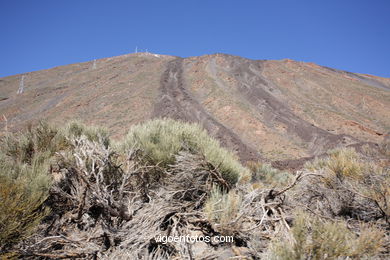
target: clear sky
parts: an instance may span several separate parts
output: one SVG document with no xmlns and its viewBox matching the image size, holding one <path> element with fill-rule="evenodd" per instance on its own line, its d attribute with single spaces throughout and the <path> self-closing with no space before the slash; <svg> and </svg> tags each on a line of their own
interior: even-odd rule
<svg viewBox="0 0 390 260">
<path fill-rule="evenodd" d="M 314 62 L 318 64 L 359 73 L 366 73 L 390 78 L 390 0 L 255 0 L 251 1 L 211 0 L 140 0 L 136 1 L 96 0 L 91 1 L 81 0 L 0 0 L 0 77 L 63 65 L 134 52 L 136 46 L 140 52 L 146 49 L 150 52 L 184 57 L 218 53 L 232 54 L 254 59 L 279 59 L 288 58 L 301 61 Z"/>
</svg>

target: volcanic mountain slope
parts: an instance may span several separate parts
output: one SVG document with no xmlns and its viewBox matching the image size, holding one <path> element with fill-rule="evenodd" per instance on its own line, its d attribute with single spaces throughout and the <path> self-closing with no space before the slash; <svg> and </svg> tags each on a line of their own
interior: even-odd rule
<svg viewBox="0 0 390 260">
<path fill-rule="evenodd" d="M 0 79 L 0 128 L 2 132 L 19 130 L 29 123 L 44 119 L 57 124 L 76 119 L 93 124 L 106 126 L 115 137 L 123 136 L 130 126 L 157 117 L 169 117 L 180 120 L 200 123 L 224 145 L 234 150 L 243 161 L 254 160 L 275 160 L 294 159 L 317 155 L 337 146 L 359 144 L 368 142 L 380 143 L 390 130 L 390 79 L 341 71 L 308 63 L 285 60 L 275 61 L 253 60 L 222 54 L 209 55 L 198 57 L 184 58 L 146 53 L 135 53 L 121 56 L 6 77 Z"/>
</svg>

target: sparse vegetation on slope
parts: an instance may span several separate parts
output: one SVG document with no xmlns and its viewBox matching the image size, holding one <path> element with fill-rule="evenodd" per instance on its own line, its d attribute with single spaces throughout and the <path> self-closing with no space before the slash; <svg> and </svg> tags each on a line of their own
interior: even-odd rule
<svg viewBox="0 0 390 260">
<path fill-rule="evenodd" d="M 30 127 L 25 134 L 3 136 L 0 157 L 0 256 L 30 259 L 186 259 L 217 258 L 268 259 L 385 259 L 389 257 L 389 169 L 377 166 L 351 149 L 331 151 L 328 157 L 317 160 L 307 165 L 305 170 L 294 175 L 279 171 L 266 164 L 252 163 L 249 168 L 242 166 L 233 153 L 224 149 L 198 125 L 162 119 L 135 126 L 122 143 L 113 145 L 104 129 L 72 123 L 63 129 L 58 129 L 42 123 L 35 127 Z M 189 242 L 185 240 L 163 241 L 158 237 L 215 237 L 224 235 L 232 237 L 228 242 L 212 241 Z"/>
<path fill-rule="evenodd" d="M 224 54 L 209 55 L 187 58 L 139 53 L 96 60 L 97 70 L 92 69 L 93 62 L 74 64 L 41 71 L 30 72 L 24 81 L 25 87 L 22 95 L 17 94 L 22 75 L 0 78 L 0 129 L 16 130 L 24 128 L 31 120 L 35 121 L 44 118 L 53 123 L 62 124 L 70 119 L 76 118 L 107 127 L 114 138 L 122 138 L 134 124 L 159 117 L 168 117 L 185 121 L 198 122 L 225 146 L 235 151 L 242 161 L 264 159 L 282 161 L 321 154 L 341 143 L 352 144 L 361 141 L 379 143 L 390 129 L 390 84 L 388 79 L 348 73 L 311 64 L 289 60 L 277 61 L 257 61 Z"/>
</svg>

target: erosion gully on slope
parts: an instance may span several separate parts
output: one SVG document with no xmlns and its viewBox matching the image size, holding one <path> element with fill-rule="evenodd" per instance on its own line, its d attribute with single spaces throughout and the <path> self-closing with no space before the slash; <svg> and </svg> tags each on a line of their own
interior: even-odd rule
<svg viewBox="0 0 390 260">
<path fill-rule="evenodd" d="M 160 87 L 160 97 L 154 108 L 152 117 L 169 117 L 175 119 L 191 122 L 198 122 L 213 136 L 219 140 L 223 146 L 229 147 L 237 152 L 241 160 L 246 161 L 262 159 L 260 155 L 256 150 L 244 143 L 242 141 L 236 134 L 214 119 L 211 115 L 207 113 L 195 98 L 186 90 L 183 75 L 183 70 L 182 66 L 183 61 L 180 57 L 174 60 L 169 62 L 166 70 L 162 75 Z"/>
</svg>

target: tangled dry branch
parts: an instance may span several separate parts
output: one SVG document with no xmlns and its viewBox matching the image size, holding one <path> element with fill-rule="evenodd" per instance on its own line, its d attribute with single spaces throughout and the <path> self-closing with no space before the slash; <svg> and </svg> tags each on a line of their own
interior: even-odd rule
<svg viewBox="0 0 390 260">
<path fill-rule="evenodd" d="M 326 176 L 323 171 L 298 172 L 289 184 L 281 188 L 270 188 L 252 189 L 249 183 L 243 183 L 233 186 L 224 179 L 219 167 L 208 162 L 204 156 L 186 151 L 181 151 L 176 155 L 174 164 L 164 168 L 146 163 L 141 152 L 135 149 L 129 149 L 125 155 L 119 155 L 108 146 L 104 146 L 98 141 L 92 141 L 83 136 L 68 140 L 73 148 L 69 151 L 57 154 L 56 163 L 50 168 L 54 179 L 46 205 L 52 209 L 52 213 L 42 222 L 38 233 L 17 245 L 16 252 L 26 259 L 40 258 L 63 259 L 67 258 L 108 259 L 195 259 L 240 258 L 256 259 L 267 251 L 271 240 L 278 236 L 286 237 L 292 241 L 291 233 L 294 208 L 299 205 L 321 218 L 329 220 L 337 218 L 347 209 L 351 212 L 359 211 L 359 219 L 382 218 L 388 221 L 388 213 L 387 202 L 362 193 L 346 183 L 334 179 L 331 189 L 328 185 Z M 188 236 L 209 237 L 228 235 L 233 237 L 233 241 L 228 243 L 208 242 L 190 243 L 186 240 L 172 243 L 159 240 L 156 238 L 167 236 L 183 237 Z M 203 210 L 216 186 L 222 192 L 215 203 L 224 206 L 214 209 L 211 204 L 209 215 Z M 220 212 L 227 213 L 228 218 L 218 218 Z M 239 203 L 238 207 L 227 208 L 235 203 Z M 220 201 L 227 198 L 226 205 Z"/>
</svg>

